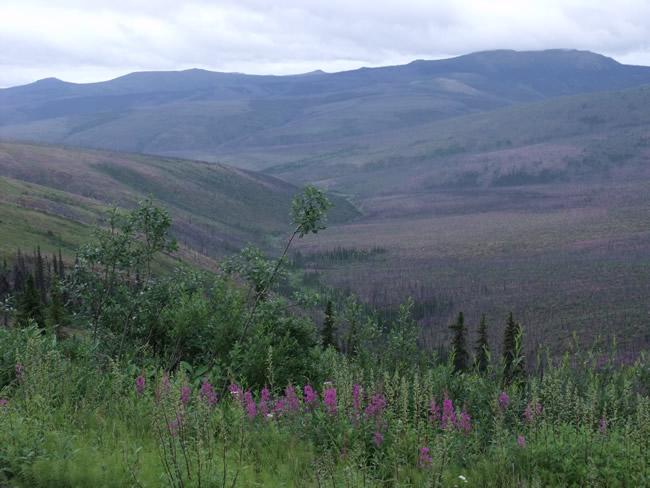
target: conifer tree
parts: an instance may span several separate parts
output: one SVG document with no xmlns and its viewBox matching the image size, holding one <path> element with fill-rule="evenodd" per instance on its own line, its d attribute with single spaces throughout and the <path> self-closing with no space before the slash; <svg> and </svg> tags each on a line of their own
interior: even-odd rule
<svg viewBox="0 0 650 488">
<path fill-rule="evenodd" d="M 60 280 L 64 280 L 65 278 L 65 266 L 62 257 L 61 250 L 59 247 L 58 254 L 58 275 Z"/>
<path fill-rule="evenodd" d="M 42 305 L 39 294 L 35 284 L 34 278 L 31 273 L 29 273 L 25 282 L 25 288 L 19 298 L 18 303 L 16 319 L 19 326 L 24 326 L 28 325 L 30 319 L 34 320 L 41 328 L 44 324 Z"/>
<path fill-rule="evenodd" d="M 25 261 L 20 249 L 17 250 L 16 258 L 13 269 L 13 288 L 14 294 L 21 293 L 24 289 L 25 285 L 25 281 L 27 273 Z"/>
<path fill-rule="evenodd" d="M 46 303 L 46 289 L 45 266 L 44 261 L 41 254 L 40 245 L 39 245 L 35 254 L 35 258 L 34 279 L 36 287 L 40 295 L 41 303 Z"/>
<path fill-rule="evenodd" d="M 514 320 L 513 313 L 510 312 L 504 334 L 503 347 L 504 369 L 504 382 L 509 383 L 514 379 L 523 375 L 524 371 L 524 367 L 522 351 L 522 346 L 523 330 L 520 324 Z"/>
<path fill-rule="evenodd" d="M 326 349 L 331 346 L 332 347 L 337 348 L 336 337 L 335 339 L 336 330 L 335 321 L 333 311 L 333 305 L 331 300 L 328 300 L 326 307 L 325 314 L 325 318 L 323 324 L 322 335 L 322 339 L 323 347 Z"/>
<path fill-rule="evenodd" d="M 466 329 L 464 323 L 464 317 L 462 312 L 460 312 L 457 319 L 456 323 L 449 327 L 454 331 L 454 336 L 452 342 L 452 349 L 454 361 L 454 369 L 458 372 L 466 370 L 468 361 L 468 353 L 466 347 Z"/>
<path fill-rule="evenodd" d="M 50 288 L 50 302 L 46 310 L 46 325 L 48 328 L 55 329 L 66 324 L 66 319 L 62 293 L 58 277 L 53 277 Z"/>
<path fill-rule="evenodd" d="M 489 347 L 487 327 L 487 323 L 485 314 L 482 314 L 478 331 L 478 338 L 475 346 L 476 364 L 478 370 L 482 372 L 486 371 L 489 364 Z"/>
</svg>

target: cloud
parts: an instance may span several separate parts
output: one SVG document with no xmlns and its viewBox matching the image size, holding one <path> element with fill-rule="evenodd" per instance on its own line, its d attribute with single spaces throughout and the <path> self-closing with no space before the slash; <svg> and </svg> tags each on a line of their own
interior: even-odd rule
<svg viewBox="0 0 650 488">
<path fill-rule="evenodd" d="M 407 62 L 416 58 L 437 58 L 496 48 L 539 49 L 558 47 L 586 49 L 609 55 L 627 63 L 650 64 L 650 3 L 646 0 L 517 0 L 403 0 L 399 1 L 357 0 L 220 0 L 216 1 L 122 0 L 105 1 L 81 0 L 5 0 L 0 5 L 0 86 L 9 86 L 53 75 L 71 81 L 91 81 L 109 78 L 135 70 L 180 69 L 198 67 L 215 70 L 283 74 L 322 69 L 329 71 Z"/>
</svg>

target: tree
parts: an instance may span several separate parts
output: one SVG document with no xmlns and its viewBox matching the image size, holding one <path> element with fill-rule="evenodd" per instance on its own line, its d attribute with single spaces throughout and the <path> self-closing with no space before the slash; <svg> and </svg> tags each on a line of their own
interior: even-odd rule
<svg viewBox="0 0 650 488">
<path fill-rule="evenodd" d="M 56 276 L 52 278 L 50 289 L 50 302 L 46 310 L 46 326 L 54 331 L 58 327 L 66 325 L 66 318 L 62 294 L 59 279 Z"/>
<path fill-rule="evenodd" d="M 459 372 L 466 370 L 468 361 L 468 353 L 466 347 L 466 329 L 464 323 L 464 317 L 462 312 L 460 312 L 457 319 L 456 323 L 451 325 L 450 329 L 454 331 L 454 336 L 452 342 L 452 353 L 455 371 Z"/>
<path fill-rule="evenodd" d="M 478 331 L 478 338 L 475 347 L 475 358 L 477 369 L 482 372 L 486 371 L 489 364 L 489 348 L 487 327 L 487 323 L 485 314 L 482 314 Z"/>
<path fill-rule="evenodd" d="M 328 300 L 326 307 L 325 314 L 325 318 L 323 323 L 322 336 L 322 340 L 323 348 L 333 347 L 337 350 L 336 333 L 336 328 L 334 316 L 333 311 L 333 305 L 331 300 Z"/>
<path fill-rule="evenodd" d="M 520 324 L 514 320 L 513 313 L 510 312 L 504 333 L 503 348 L 504 370 L 504 383 L 509 383 L 516 378 L 523 376 L 524 370 L 524 359 L 522 353 L 522 346 L 523 330 Z"/>
<path fill-rule="evenodd" d="M 36 287 L 33 275 L 30 272 L 27 276 L 24 290 L 19 298 L 18 302 L 16 320 L 18 325 L 24 327 L 29 325 L 30 320 L 32 320 L 41 327 L 44 325 L 43 313 L 42 306 L 38 289 Z"/>
</svg>

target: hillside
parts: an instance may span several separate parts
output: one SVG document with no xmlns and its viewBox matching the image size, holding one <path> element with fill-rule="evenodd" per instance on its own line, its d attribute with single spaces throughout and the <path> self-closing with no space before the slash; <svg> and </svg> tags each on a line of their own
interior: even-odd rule
<svg viewBox="0 0 650 488">
<path fill-rule="evenodd" d="M 650 68 L 623 65 L 603 56 L 584 51 L 552 50 L 536 52 L 492 51 L 433 61 L 414 61 L 408 65 L 296 76 L 255 76 L 197 70 L 135 73 L 102 83 L 76 84 L 48 78 L 29 85 L 0 90 L 0 137 L 149 153 L 230 162 L 242 167 L 257 169 L 305 158 L 316 160 L 329 155 L 356 154 L 360 137 L 380 141 L 390 131 L 408 131 L 441 119 L 565 95 L 627 88 L 650 82 Z"/>
<path fill-rule="evenodd" d="M 19 246 L 42 244 L 46 249 L 60 247 L 74 250 L 88 233 L 88 226 L 96 224 L 104 209 L 113 204 L 127 208 L 134 206 L 137 201 L 150 195 L 160 204 L 169 209 L 174 220 L 174 232 L 182 245 L 200 256 L 216 256 L 252 241 L 268 248 L 274 244 L 273 239 L 287 231 L 289 223 L 288 210 L 291 199 L 298 189 L 277 179 L 217 164 L 139 155 L 30 144 L 0 143 L 0 224 L 2 239 L 0 250 L 10 253 Z M 333 197 L 337 205 L 331 219 L 335 222 L 354 216 L 356 211 L 346 201 Z"/>
</svg>

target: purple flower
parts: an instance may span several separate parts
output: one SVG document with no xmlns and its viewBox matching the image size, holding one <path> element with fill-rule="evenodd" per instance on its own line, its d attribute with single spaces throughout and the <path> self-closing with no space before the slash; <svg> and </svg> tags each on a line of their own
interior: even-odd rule
<svg viewBox="0 0 650 488">
<path fill-rule="evenodd" d="M 282 415 L 285 411 L 287 407 L 287 406 L 286 402 L 284 398 L 279 398 L 276 402 L 273 409 L 273 413 L 278 415 Z"/>
<path fill-rule="evenodd" d="M 265 417 L 268 417 L 269 413 L 269 404 L 271 397 L 270 390 L 265 386 L 260 393 L 260 399 L 258 409 L 261 414 Z"/>
<path fill-rule="evenodd" d="M 8 400 L 4 398 L 0 398 L 0 408 L 2 408 L 7 407 L 9 402 Z"/>
<path fill-rule="evenodd" d="M 606 418 L 604 417 L 606 416 L 602 416 L 599 422 L 599 432 L 604 435 L 607 433 L 608 423 Z"/>
<path fill-rule="evenodd" d="M 430 419 L 432 423 L 435 427 L 438 422 L 440 419 L 440 408 L 438 404 L 436 402 L 434 397 L 431 401 L 429 411 L 430 415 Z"/>
<path fill-rule="evenodd" d="M 386 405 L 386 401 L 383 395 L 379 394 L 372 395 L 372 397 L 368 405 L 365 410 L 365 415 L 368 417 L 379 417 L 382 413 Z"/>
<path fill-rule="evenodd" d="M 444 430 L 453 428 L 456 424 L 456 417 L 452 400 L 446 397 L 443 402 L 443 409 L 441 421 L 441 428 Z"/>
<path fill-rule="evenodd" d="M 296 394 L 295 389 L 291 384 L 285 388 L 285 397 L 287 409 L 292 412 L 295 412 L 299 410 L 300 406 L 299 400 Z"/>
<path fill-rule="evenodd" d="M 177 435 L 182 424 L 182 417 L 178 415 L 177 415 L 175 420 L 172 421 L 168 423 L 168 430 L 171 436 L 174 437 Z"/>
<path fill-rule="evenodd" d="M 156 400 L 159 401 L 163 397 L 167 396 L 170 390 L 171 386 L 168 373 L 166 371 L 162 377 L 156 389 Z"/>
<path fill-rule="evenodd" d="M 303 397 L 305 405 L 310 409 L 312 409 L 318 400 L 318 396 L 314 389 L 309 385 L 305 385 L 303 389 Z"/>
<path fill-rule="evenodd" d="M 431 466 L 432 462 L 432 458 L 430 454 L 430 449 L 427 447 L 421 447 L 419 451 L 419 456 L 418 463 L 420 467 L 425 468 Z"/>
<path fill-rule="evenodd" d="M 241 402 L 243 399 L 243 392 L 242 388 L 238 385 L 234 383 L 232 383 L 229 387 L 229 391 L 232 397 L 236 400 Z"/>
<path fill-rule="evenodd" d="M 537 402 L 533 403 L 529 402 L 524 412 L 524 419 L 526 423 L 530 424 L 534 422 L 535 418 L 542 414 L 542 408 L 541 404 Z"/>
<path fill-rule="evenodd" d="M 498 404 L 501 410 L 504 411 L 507 409 L 510 403 L 510 399 L 508 395 L 505 391 L 502 391 L 498 397 Z"/>
<path fill-rule="evenodd" d="M 141 396 L 144 392 L 146 385 L 146 381 L 144 376 L 140 375 L 136 378 L 135 383 L 135 388 L 137 395 Z"/>
<path fill-rule="evenodd" d="M 218 399 L 213 387 L 205 378 L 200 389 L 200 396 L 208 405 L 212 407 L 217 403 Z"/>
<path fill-rule="evenodd" d="M 353 387 L 353 408 L 355 415 L 357 418 L 361 410 L 361 399 L 362 389 L 360 385 L 358 384 L 354 384 Z"/>
<path fill-rule="evenodd" d="M 185 406 L 189 404 L 191 395 L 191 388 L 187 385 L 183 385 L 181 388 L 180 397 L 181 403 Z"/>
<path fill-rule="evenodd" d="M 252 420 L 256 417 L 257 413 L 256 404 L 251 393 L 249 389 L 244 395 L 244 399 L 245 407 L 248 418 Z"/>
<path fill-rule="evenodd" d="M 332 387 L 325 389 L 323 393 L 323 401 L 326 407 L 329 414 L 334 415 L 337 413 L 337 404 L 336 389 Z"/>
<path fill-rule="evenodd" d="M 460 415 L 458 423 L 458 429 L 464 433 L 467 434 L 470 432 L 472 427 L 471 422 L 471 418 L 469 414 L 464 410 L 463 410 Z"/>
<path fill-rule="evenodd" d="M 526 447 L 526 441 L 523 435 L 519 435 L 517 438 L 517 443 L 521 449 Z"/>
<path fill-rule="evenodd" d="M 373 438 L 373 442 L 378 449 L 383 443 L 384 439 L 384 437 L 382 433 L 377 431 L 377 432 L 374 433 Z"/>
</svg>

